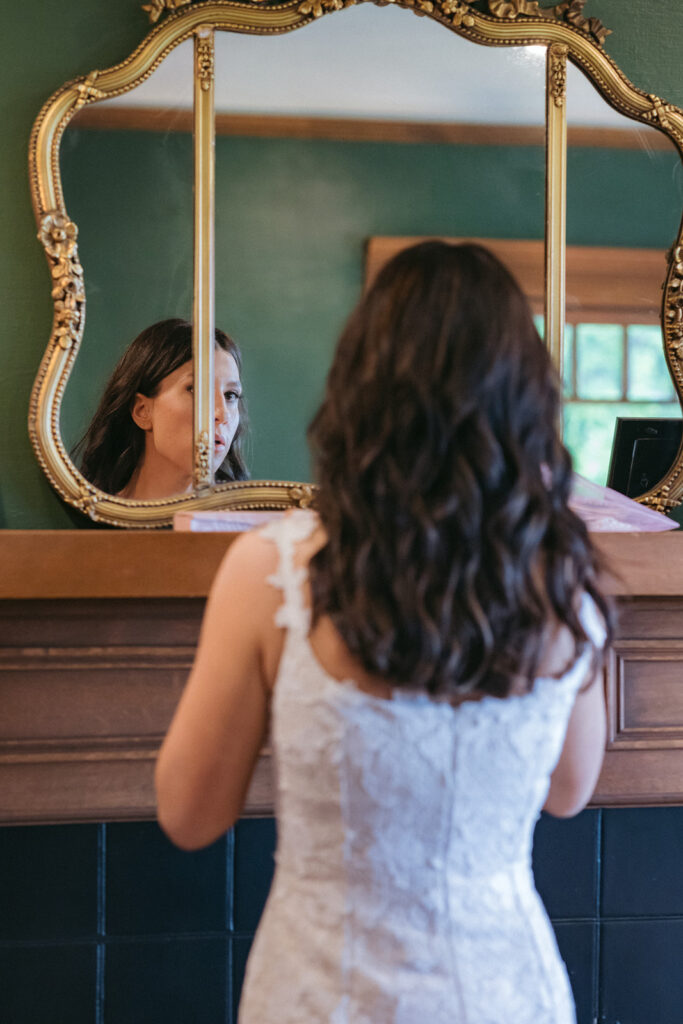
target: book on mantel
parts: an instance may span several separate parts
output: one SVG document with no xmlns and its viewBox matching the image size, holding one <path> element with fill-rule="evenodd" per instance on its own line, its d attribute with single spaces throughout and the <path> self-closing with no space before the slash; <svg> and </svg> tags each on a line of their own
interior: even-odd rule
<svg viewBox="0 0 683 1024">
<path fill-rule="evenodd" d="M 250 511 L 228 510 L 210 510 L 208 511 L 184 511 L 174 514 L 173 529 L 179 531 L 204 532 L 244 532 L 263 525 L 284 515 L 285 511 Z"/>
</svg>

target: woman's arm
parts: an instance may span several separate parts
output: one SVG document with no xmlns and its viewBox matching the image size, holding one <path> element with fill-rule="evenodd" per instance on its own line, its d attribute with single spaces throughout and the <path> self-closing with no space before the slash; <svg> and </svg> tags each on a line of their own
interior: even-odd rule
<svg viewBox="0 0 683 1024">
<path fill-rule="evenodd" d="M 281 597 L 265 580 L 275 570 L 277 559 L 275 546 L 254 534 L 246 534 L 231 546 L 216 576 L 207 603 L 194 665 L 159 755 L 155 775 L 159 824 L 172 841 L 184 849 L 197 849 L 214 841 L 235 822 L 241 812 L 256 760 L 267 733 L 269 696 L 263 641 L 265 630 L 270 627 Z"/>
<path fill-rule="evenodd" d="M 570 718 L 562 752 L 553 774 L 544 810 L 557 817 L 571 817 L 583 809 L 594 791 L 603 761 L 606 735 L 606 713 L 602 670 L 598 670 L 589 685 L 578 692 Z"/>
</svg>

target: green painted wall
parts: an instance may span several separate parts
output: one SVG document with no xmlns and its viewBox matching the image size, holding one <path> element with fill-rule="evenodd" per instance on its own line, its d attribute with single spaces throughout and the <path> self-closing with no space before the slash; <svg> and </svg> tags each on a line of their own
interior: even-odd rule
<svg viewBox="0 0 683 1024">
<path fill-rule="evenodd" d="M 217 144 L 216 260 L 217 322 L 239 341 L 244 356 L 244 376 L 252 426 L 250 467 L 257 478 L 311 479 L 304 430 L 317 404 L 336 337 L 361 288 L 365 241 L 371 234 L 451 234 L 543 238 L 543 148 L 459 147 L 223 138 Z M 65 396 L 65 432 L 70 442 L 78 438 L 88 422 L 104 380 L 123 348 L 145 325 L 167 315 L 190 315 L 192 294 L 190 186 L 185 184 L 190 137 L 88 131 L 74 133 L 63 168 L 67 205 L 78 226 L 88 302 L 86 337 Z"/>
<path fill-rule="evenodd" d="M 217 322 L 240 340 L 252 424 L 250 464 L 256 478 L 310 479 L 310 471 L 304 438 L 306 425 L 318 402 L 335 339 L 361 288 L 365 240 L 372 235 L 436 234 L 540 239 L 543 235 L 543 148 L 408 145 L 221 138 L 217 148 Z M 63 172 L 67 207 L 79 226 L 81 255 L 86 273 L 88 316 L 85 340 L 64 399 L 64 435 L 70 445 L 84 432 L 109 371 L 127 344 L 145 325 L 169 315 L 190 315 L 192 296 L 191 237 L 192 233 L 190 136 L 111 132 L 73 131 L 64 145 Z M 683 203 L 679 160 L 675 153 L 577 149 L 569 154 L 568 236 L 572 243 L 669 247 Z"/>
<path fill-rule="evenodd" d="M 372 234 L 450 233 L 537 237 L 541 214 L 539 153 L 530 149 L 511 152 L 446 147 L 224 139 L 219 144 L 218 251 L 219 319 L 243 344 L 254 430 L 253 465 L 255 473 L 297 477 L 309 475 L 300 434 L 317 398 L 333 341 L 360 289 L 363 239 Z M 35 463 L 26 434 L 27 397 L 49 333 L 51 314 L 47 273 L 33 223 L 25 171 L 26 149 L 32 120 L 51 91 L 69 77 L 115 62 L 132 49 L 146 28 L 138 0 L 71 0 L 67 6 L 37 0 L 16 5 L 5 16 L 0 72 L 3 134 L 0 152 L 0 233 L 5 324 L 0 392 L 0 525 L 12 528 L 50 528 L 73 525 L 76 521 L 57 499 Z M 119 172 L 125 163 L 111 149 L 89 154 L 98 163 L 100 187 L 123 204 L 102 224 L 97 205 L 84 189 L 68 208 L 81 228 L 81 253 L 89 283 L 87 338 L 72 387 L 73 411 L 94 393 L 93 378 L 104 375 L 109 354 L 153 318 L 189 311 L 188 262 L 190 219 L 181 183 L 188 164 L 182 136 L 162 138 L 185 170 L 171 173 L 167 158 L 158 174 L 143 176 L 126 191 Z M 669 157 L 603 152 L 599 176 L 594 152 L 574 153 L 570 170 L 570 242 L 668 246 L 676 226 L 654 197 L 681 192 Z M 678 0 L 592 0 L 588 10 L 615 30 L 606 47 L 637 85 L 683 105 L 677 42 L 683 34 L 683 11 Z M 129 229 L 153 196 L 167 262 L 154 258 L 160 241 L 151 231 L 131 245 Z M 65 149 L 65 171 L 90 144 L 97 133 L 79 133 Z M 129 139 L 142 166 L 156 140 L 138 134 Z M 625 162 L 630 162 L 628 193 L 615 186 Z M 109 305 L 113 278 L 119 298 L 116 326 Z M 110 135 L 105 146 L 124 147 L 127 138 Z M 79 428 L 77 413 L 71 411 L 68 429 L 75 435 Z M 601 202 L 599 219 L 590 211 Z"/>
</svg>

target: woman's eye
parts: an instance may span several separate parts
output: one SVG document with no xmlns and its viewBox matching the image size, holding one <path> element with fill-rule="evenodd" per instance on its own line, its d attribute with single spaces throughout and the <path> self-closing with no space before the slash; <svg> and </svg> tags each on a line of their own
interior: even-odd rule
<svg viewBox="0 0 683 1024">
<path fill-rule="evenodd" d="M 230 403 L 234 403 L 238 401 L 241 396 L 241 393 L 231 390 L 229 390 L 224 393 L 225 400 Z"/>
<path fill-rule="evenodd" d="M 187 384 L 185 390 L 189 393 L 193 393 L 194 387 L 193 389 L 193 384 Z"/>
</svg>

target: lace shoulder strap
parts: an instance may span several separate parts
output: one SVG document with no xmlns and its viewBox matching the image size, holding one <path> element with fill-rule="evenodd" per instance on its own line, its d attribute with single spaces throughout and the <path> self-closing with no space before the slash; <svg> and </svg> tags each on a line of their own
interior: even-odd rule
<svg viewBox="0 0 683 1024">
<path fill-rule="evenodd" d="M 592 597 L 586 592 L 584 592 L 579 613 L 579 618 L 588 637 L 594 647 L 601 650 L 604 647 L 606 638 L 606 627 L 601 615 Z"/>
<path fill-rule="evenodd" d="M 296 545 L 311 536 L 318 523 L 314 512 L 307 510 L 297 510 L 269 524 L 260 531 L 262 536 L 275 542 L 279 553 L 279 564 L 275 573 L 267 577 L 267 582 L 283 591 L 283 601 L 275 615 L 275 625 L 307 635 L 310 625 L 310 609 L 305 605 L 302 588 L 308 572 L 305 567 L 296 568 L 294 562 Z"/>
</svg>

